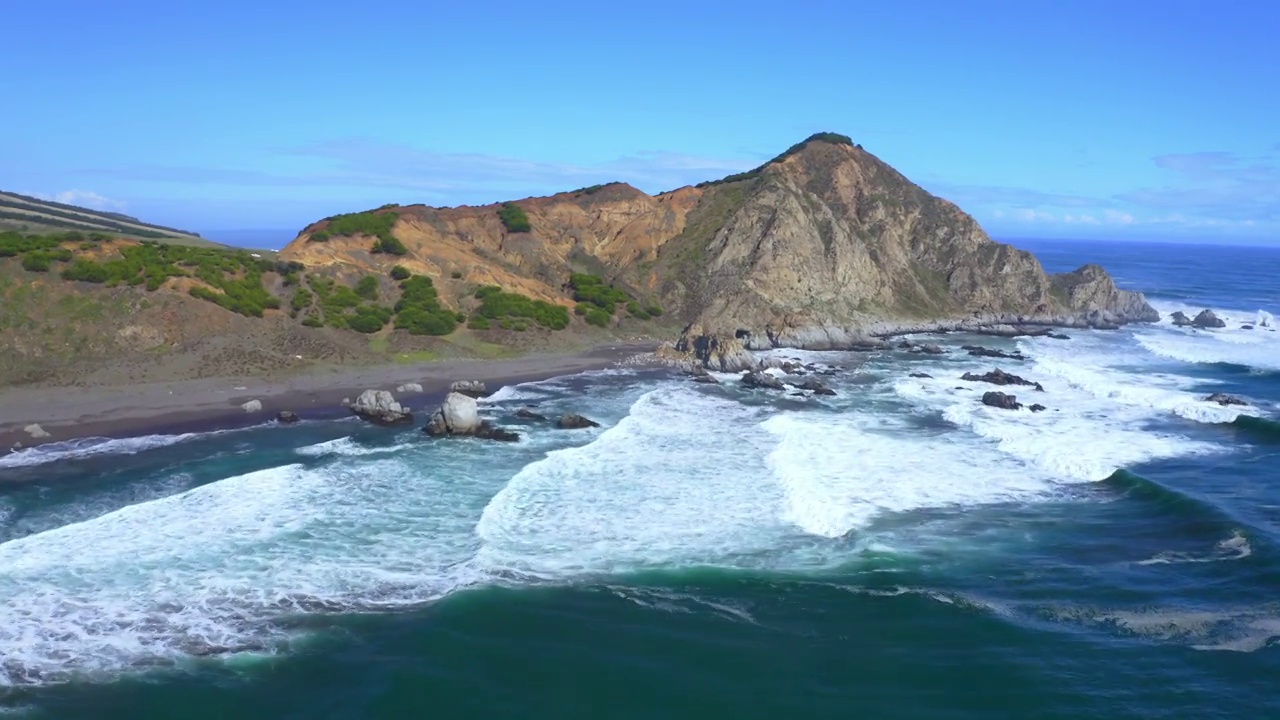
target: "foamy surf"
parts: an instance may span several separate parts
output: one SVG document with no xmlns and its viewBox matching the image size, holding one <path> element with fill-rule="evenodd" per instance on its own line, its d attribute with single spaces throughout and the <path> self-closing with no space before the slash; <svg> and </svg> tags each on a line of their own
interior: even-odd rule
<svg viewBox="0 0 1280 720">
<path fill-rule="evenodd" d="M 97 456 L 133 454 L 182 442 L 197 437 L 202 434 L 188 433 L 177 435 L 151 435 L 120 439 L 93 437 L 45 444 L 0 456 L 0 469 L 37 466 L 53 462 L 80 459 Z"/>
</svg>

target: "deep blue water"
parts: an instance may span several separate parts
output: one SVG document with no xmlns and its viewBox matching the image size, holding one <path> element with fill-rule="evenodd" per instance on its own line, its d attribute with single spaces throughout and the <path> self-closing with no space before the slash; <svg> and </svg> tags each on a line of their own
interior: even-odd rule
<svg viewBox="0 0 1280 720">
<path fill-rule="evenodd" d="M 0 460 L 0 708 L 22 717 L 79 718 L 721 717 L 1068 718 L 1280 718 L 1280 334 L 1258 325 L 1259 310 L 1280 311 L 1280 249 L 1028 242 L 1052 272 L 1098 261 L 1164 311 L 1213 308 L 1229 322 L 1223 331 L 1187 331 L 1164 323 L 1112 332 L 1071 331 L 1072 339 L 976 340 L 1025 352 L 1031 359 L 1000 366 L 1044 384 L 1045 393 L 1019 391 L 1019 400 L 1047 405 L 1043 414 L 986 409 L 960 374 L 994 366 L 964 355 L 781 353 L 834 369 L 835 398 L 800 398 L 693 384 L 661 371 L 618 370 L 507 388 L 482 406 L 491 417 L 526 434 L 518 445 L 447 441 L 338 421 L 68 447 Z M 548 415 L 573 409 L 601 421 L 600 429 L 574 432 L 518 422 L 512 413 L 527 404 Z M 1211 391 L 1238 394 L 1251 406 L 1225 408 L 1203 400 Z M 976 339 L 947 335 L 952 349 Z"/>
</svg>

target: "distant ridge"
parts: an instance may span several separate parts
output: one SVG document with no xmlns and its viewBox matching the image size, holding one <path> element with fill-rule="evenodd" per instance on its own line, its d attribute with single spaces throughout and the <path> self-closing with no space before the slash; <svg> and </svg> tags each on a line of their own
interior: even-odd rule
<svg viewBox="0 0 1280 720">
<path fill-rule="evenodd" d="M 98 232 L 140 239 L 151 239 L 200 245 L 218 245 L 201 239 L 197 233 L 144 222 L 131 216 L 115 212 L 99 211 L 68 204 L 44 200 L 12 192 L 0 191 L 0 230 L 14 230 L 32 233 L 45 233 L 65 231 Z"/>
</svg>

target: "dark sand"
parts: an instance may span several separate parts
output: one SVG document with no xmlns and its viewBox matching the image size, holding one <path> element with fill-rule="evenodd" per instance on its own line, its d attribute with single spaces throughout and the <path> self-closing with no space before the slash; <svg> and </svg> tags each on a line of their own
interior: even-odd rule
<svg viewBox="0 0 1280 720">
<path fill-rule="evenodd" d="M 654 343 L 609 345 L 570 355 L 539 355 L 500 360 L 464 360 L 380 367 L 342 368 L 279 379 L 247 378 L 204 379 L 117 387 L 0 387 L 0 453 L 20 442 L 24 447 L 84 437 L 127 437 L 241 427 L 271 421 L 280 411 L 289 410 L 304 418 L 346 417 L 350 413 L 340 405 L 344 397 L 353 399 L 366 389 L 391 390 L 398 400 L 417 411 L 430 396 L 440 396 L 455 380 L 478 380 L 486 382 L 490 391 L 509 385 L 614 366 L 627 359 L 653 351 Z M 34 422 L 51 435 L 37 441 L 22 429 Z M 396 393 L 396 386 L 408 383 L 421 384 L 423 393 Z M 240 405 L 256 398 L 263 404 L 260 413 L 246 413 Z"/>
</svg>

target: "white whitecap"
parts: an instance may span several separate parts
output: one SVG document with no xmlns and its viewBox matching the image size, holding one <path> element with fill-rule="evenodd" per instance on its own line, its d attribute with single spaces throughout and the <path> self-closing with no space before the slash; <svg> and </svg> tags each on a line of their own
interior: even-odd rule
<svg viewBox="0 0 1280 720">
<path fill-rule="evenodd" d="M 151 435 L 119 439 L 92 437 L 45 444 L 0 456 L 0 469 L 35 466 L 63 460 L 81 459 L 94 456 L 135 454 L 147 450 L 175 444 L 200 436 L 199 434 L 189 433 L 176 435 Z"/>
</svg>

